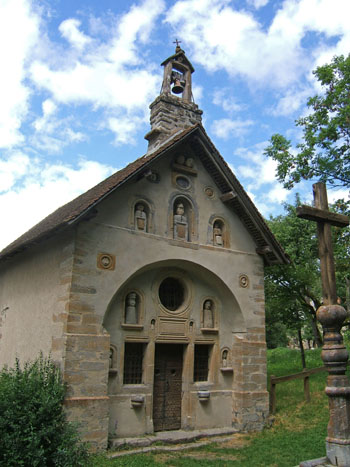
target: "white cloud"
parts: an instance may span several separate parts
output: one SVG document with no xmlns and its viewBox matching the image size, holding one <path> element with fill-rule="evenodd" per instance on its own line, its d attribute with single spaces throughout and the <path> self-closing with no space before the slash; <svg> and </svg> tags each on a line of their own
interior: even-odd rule
<svg viewBox="0 0 350 467">
<path fill-rule="evenodd" d="M 284 189 L 282 185 L 278 183 L 276 183 L 274 187 L 269 191 L 268 191 L 266 196 L 271 203 L 280 204 L 283 202 L 285 202 L 290 192 L 285 189 Z"/>
<path fill-rule="evenodd" d="M 99 123 L 101 127 L 107 127 L 116 132 L 116 141 L 121 141 L 120 127 L 124 126 L 129 132 L 136 131 L 135 120 L 140 119 L 147 110 L 149 104 L 159 92 L 161 77 L 159 73 L 154 73 L 154 65 L 145 62 L 139 51 L 139 45 L 147 42 L 159 16 L 165 8 L 163 0 L 145 0 L 139 4 L 131 6 L 130 10 L 119 19 L 111 33 L 111 37 L 102 44 L 91 37 L 79 31 L 80 22 L 72 18 L 61 23 L 60 30 L 76 50 L 73 55 L 70 49 L 66 49 L 61 52 L 66 58 L 57 63 L 37 60 L 30 66 L 31 77 L 38 88 L 48 91 L 51 95 L 50 99 L 59 104 L 92 105 L 94 109 L 102 108 L 109 111 L 104 114 L 104 121 Z M 119 116 L 123 112 L 123 121 L 118 125 L 111 117 L 110 112 Z M 90 44 L 86 52 L 82 50 L 86 44 Z"/>
<path fill-rule="evenodd" d="M 329 45 L 324 40 L 323 51 L 338 49 L 348 54 L 350 39 L 350 31 L 348 25 L 350 14 L 350 2 L 346 0 L 338 0 L 336 9 L 333 0 L 284 0 L 269 26 L 266 30 L 251 13 L 243 9 L 239 10 L 232 2 L 225 0 L 184 0 L 177 3 L 168 11 L 166 19 L 181 37 L 186 37 L 186 41 L 194 51 L 193 59 L 211 71 L 224 70 L 231 76 L 239 75 L 249 80 L 250 84 L 256 86 L 273 86 L 283 88 L 298 81 L 310 68 L 310 61 L 314 60 L 302 41 L 308 33 L 322 34 L 326 40 L 331 37 L 336 40 L 336 47 Z"/>
<path fill-rule="evenodd" d="M 214 121 L 211 127 L 211 130 L 218 138 L 227 139 L 230 137 L 233 137 L 237 138 L 241 137 L 249 131 L 249 127 L 251 127 L 255 123 L 251 120 L 244 120 L 238 119 L 234 120 L 226 119 L 225 118 Z"/>
<path fill-rule="evenodd" d="M 232 89 L 228 88 L 223 88 L 214 90 L 213 99 L 214 104 L 222 107 L 224 111 L 229 113 L 238 112 L 244 109 L 246 107 L 242 104 L 238 104 L 235 99 L 232 95 Z"/>
<path fill-rule="evenodd" d="M 242 147 L 237 149 L 235 153 L 237 156 L 244 160 L 245 163 L 237 166 L 237 174 L 241 177 L 253 180 L 253 186 L 256 190 L 266 183 L 273 183 L 276 181 L 275 177 L 275 173 L 277 165 L 277 162 L 270 158 L 265 157 L 263 153 L 264 150 L 269 143 L 265 141 L 260 143 L 259 143 L 250 148 L 246 148 Z"/>
<path fill-rule="evenodd" d="M 254 6 L 254 8 L 258 9 L 265 6 L 269 3 L 269 0 L 247 0 L 247 4 L 250 5 Z"/>
<path fill-rule="evenodd" d="M 291 115 L 295 112 L 304 104 L 305 104 L 308 98 L 315 93 L 310 87 L 306 87 L 301 90 L 296 90 L 292 89 L 288 90 L 284 96 L 280 98 L 274 108 L 270 108 L 268 112 L 275 116 L 287 116 Z"/>
<path fill-rule="evenodd" d="M 0 208 L 3 218 L 7 220 L 6 229 L 2 229 L 0 244 L 1 249 L 60 206 L 64 204 L 90 188 L 105 178 L 116 170 L 109 166 L 93 161 L 81 159 L 76 168 L 65 165 L 54 164 L 50 165 L 38 160 L 30 160 L 26 154 L 14 154 L 9 157 L 7 164 L 0 165 L 0 183 L 4 180 L 11 180 L 0 195 Z M 24 177 L 25 181 L 17 185 L 14 183 Z"/>
<path fill-rule="evenodd" d="M 93 40 L 84 34 L 79 29 L 81 22 L 74 18 L 70 18 L 62 22 L 59 27 L 59 30 L 64 38 L 71 43 L 72 46 L 78 49 L 82 49 Z"/>
<path fill-rule="evenodd" d="M 0 61 L 1 65 L 0 86 L 0 147 L 4 148 L 13 146 L 23 141 L 23 136 L 20 131 L 21 125 L 28 112 L 28 102 L 30 94 L 30 90 L 24 82 L 26 74 L 26 62 L 31 51 L 38 40 L 39 36 L 39 18 L 31 9 L 31 2 L 24 0 L 3 0 L 0 4 Z"/>
<path fill-rule="evenodd" d="M 329 189 L 329 186 L 328 188 L 328 194 L 327 192 L 328 197 L 328 201 L 329 203 L 333 203 L 339 199 L 349 200 L 350 198 L 350 190 L 348 189 L 343 188 L 339 189 Z"/>
<path fill-rule="evenodd" d="M 116 145 L 129 143 L 130 144 L 135 144 L 136 142 L 133 136 L 136 132 L 142 121 L 140 118 L 135 117 L 131 119 L 128 117 L 123 117 L 112 117 L 108 119 L 107 127 L 115 133 L 115 139 L 114 141 Z"/>
<path fill-rule="evenodd" d="M 39 118 L 36 119 L 33 123 L 33 125 L 36 131 L 51 132 L 55 129 L 54 128 L 52 124 L 52 118 L 57 109 L 57 105 L 50 99 L 46 99 L 42 104 L 42 110 L 43 116 Z"/>
<path fill-rule="evenodd" d="M 236 174 L 244 183 L 251 198 L 263 215 L 268 215 L 273 210 L 273 206 L 279 205 L 287 199 L 290 194 L 276 179 L 275 174 L 277 165 L 276 161 L 265 157 L 263 152 L 268 143 L 266 142 L 261 142 L 250 148 L 239 148 L 235 153 L 239 158 L 244 160 L 244 164 L 236 166 Z"/>
<path fill-rule="evenodd" d="M 42 117 L 37 118 L 33 123 L 33 125 L 35 132 L 33 136 L 29 138 L 32 145 L 36 148 L 51 154 L 60 152 L 64 147 L 72 143 L 77 143 L 87 139 L 86 135 L 79 131 L 74 131 L 71 127 L 73 121 L 72 117 L 60 118 L 56 115 L 58 111 L 58 105 L 50 99 L 46 99 L 42 104 Z"/>
<path fill-rule="evenodd" d="M 18 151 L 14 152 L 7 157 L 0 160 L 0 193 L 3 193 L 11 189 L 17 181 L 23 177 L 27 172 L 28 168 L 30 164 L 30 160 L 28 156 Z"/>
</svg>

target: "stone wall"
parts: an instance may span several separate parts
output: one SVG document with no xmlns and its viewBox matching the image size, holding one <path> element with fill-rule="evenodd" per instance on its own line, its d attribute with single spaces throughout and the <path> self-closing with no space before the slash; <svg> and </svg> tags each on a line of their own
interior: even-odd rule
<svg viewBox="0 0 350 467">
<path fill-rule="evenodd" d="M 169 136 L 175 132 L 192 126 L 198 123 L 201 123 L 201 116 L 203 112 L 199 110 L 197 105 L 189 102 L 185 102 L 181 99 L 170 94 L 160 94 L 150 106 L 151 112 L 150 118 L 151 130 L 145 137 L 149 142 L 148 152 L 158 148 L 162 142 L 166 140 Z"/>
<path fill-rule="evenodd" d="M 96 265 L 91 266 L 86 260 L 89 255 L 89 245 L 88 238 L 83 235 L 78 235 L 76 240 L 75 247 L 71 252 L 70 264 L 72 264 L 69 296 L 66 302 L 66 311 L 68 315 L 66 331 L 63 337 L 65 341 L 64 378 L 68 388 L 65 402 L 68 418 L 73 421 L 78 421 L 80 425 L 80 430 L 84 440 L 88 441 L 94 449 L 106 448 L 108 439 L 108 403 L 107 388 L 109 353 L 109 336 L 103 329 L 100 316 L 95 312 L 95 305 L 91 299 L 96 293 L 96 287 L 93 280 L 96 275 Z M 87 276 L 89 285 L 84 281 Z"/>
<path fill-rule="evenodd" d="M 61 365 L 64 353 L 64 340 L 62 336 L 66 326 L 67 314 L 65 306 L 70 287 L 71 253 L 74 240 L 72 231 L 67 231 L 58 238 L 53 238 L 22 253 L 3 263 L 0 268 L 0 314 L 2 319 L 0 345 L 0 366 L 5 364 L 12 366 L 17 356 L 21 363 L 36 359 L 41 351 L 46 357 L 51 353 L 52 359 Z"/>
</svg>

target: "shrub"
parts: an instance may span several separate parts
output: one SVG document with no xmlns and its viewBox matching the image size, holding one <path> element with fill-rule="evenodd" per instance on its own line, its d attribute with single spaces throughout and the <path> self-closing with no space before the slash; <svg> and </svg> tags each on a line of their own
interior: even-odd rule
<svg viewBox="0 0 350 467">
<path fill-rule="evenodd" d="M 13 369 L 4 368 L 0 373 L 0 466 L 70 466 L 87 466 L 89 458 L 86 446 L 80 442 L 76 428 L 66 420 L 63 405 L 65 390 L 60 371 L 49 358 L 45 358 L 41 355 L 35 362 L 28 362 L 21 368 L 18 359 Z"/>
</svg>

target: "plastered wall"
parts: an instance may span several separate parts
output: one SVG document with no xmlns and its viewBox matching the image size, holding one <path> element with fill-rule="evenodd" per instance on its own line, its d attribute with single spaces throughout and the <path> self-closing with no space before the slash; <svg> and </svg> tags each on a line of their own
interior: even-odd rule
<svg viewBox="0 0 350 467">
<path fill-rule="evenodd" d="M 72 255 L 73 232 L 66 232 L 62 236 L 33 247 L 1 265 L 0 272 L 0 334 L 0 366 L 5 364 L 12 366 L 17 356 L 22 363 L 37 358 L 41 352 L 47 357 L 50 352 L 54 359 L 61 362 L 63 357 L 62 348 L 57 352 L 52 346 L 55 339 L 62 339 L 66 319 L 65 306 L 64 302 L 67 298 L 67 285 L 66 275 L 71 273 L 71 265 L 69 261 Z"/>
</svg>

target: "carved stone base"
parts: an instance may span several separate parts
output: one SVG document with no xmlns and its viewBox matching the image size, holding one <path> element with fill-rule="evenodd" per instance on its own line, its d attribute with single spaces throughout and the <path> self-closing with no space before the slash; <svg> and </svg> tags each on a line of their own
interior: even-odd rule
<svg viewBox="0 0 350 467">
<path fill-rule="evenodd" d="M 328 441 L 326 441 L 326 448 L 327 456 L 331 464 L 340 467 L 346 467 L 350 466 L 350 440 L 347 440 L 347 443 L 344 442 L 340 444 Z"/>
<path fill-rule="evenodd" d="M 301 462 L 299 465 L 299 467 L 332 467 L 332 465 L 331 465 L 326 457 L 322 457 L 324 458 L 315 459 Z"/>
</svg>

